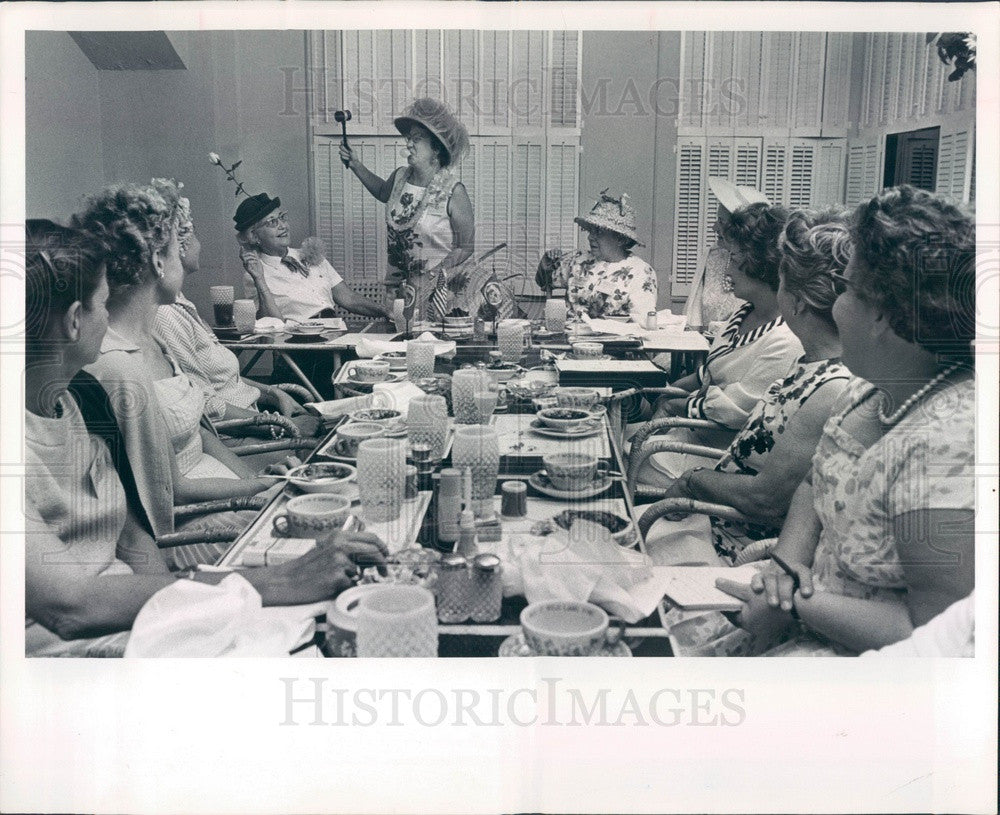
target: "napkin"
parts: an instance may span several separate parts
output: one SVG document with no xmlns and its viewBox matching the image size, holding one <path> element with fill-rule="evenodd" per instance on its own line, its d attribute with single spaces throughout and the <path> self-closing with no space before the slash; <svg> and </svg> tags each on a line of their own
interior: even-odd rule
<svg viewBox="0 0 1000 815">
<path fill-rule="evenodd" d="M 653 331 L 646 330 L 643 326 L 631 321 L 626 322 L 604 319 L 593 319 L 584 314 L 582 318 L 592 329 L 596 333 L 645 338 L 663 334 L 672 335 L 684 330 L 687 320 L 686 316 L 673 314 L 670 309 L 665 309 L 657 313 L 658 328 Z"/>
<path fill-rule="evenodd" d="M 254 328 L 255 332 L 265 333 L 278 332 L 283 330 L 285 325 L 284 321 L 280 318 L 268 317 L 264 317 L 256 320 Z"/>
<path fill-rule="evenodd" d="M 383 353 L 394 351 L 405 351 L 406 347 L 405 341 L 392 341 L 374 340 L 361 335 L 355 346 L 355 353 L 362 358 L 371 358 Z M 457 346 L 456 342 L 439 340 L 429 332 L 425 332 L 416 339 L 431 341 L 435 342 L 435 356 L 443 356 L 453 353 Z"/>
<path fill-rule="evenodd" d="M 260 595 L 240 574 L 232 573 L 215 586 L 196 581 L 179 580 L 156 593 L 146 602 L 136 617 L 125 653 L 125 657 L 241 657 L 286 656 L 298 646 L 312 638 L 315 630 L 315 617 L 328 609 L 326 602 L 299 606 L 263 608 Z"/>
<path fill-rule="evenodd" d="M 327 421 L 331 421 L 345 414 L 349 414 L 372 406 L 373 397 L 369 395 L 359 396 L 325 401 L 304 403 L 303 408 Z"/>
<path fill-rule="evenodd" d="M 379 383 L 373 386 L 372 407 L 387 408 L 401 411 L 405 415 L 408 411 L 409 402 L 415 397 L 421 395 L 425 392 L 412 383 L 406 381 L 391 383 Z"/>
<path fill-rule="evenodd" d="M 522 545 L 509 554 L 518 574 L 506 577 L 505 594 L 521 588 L 528 603 L 554 599 L 561 599 L 593 602 L 629 623 L 634 623 L 652 614 L 663 595 L 662 584 L 650 568 L 646 557 L 642 553 L 621 548 L 613 541 L 606 527 L 578 518 L 568 531 L 561 530 L 542 538 L 533 537 L 537 545 Z"/>
</svg>

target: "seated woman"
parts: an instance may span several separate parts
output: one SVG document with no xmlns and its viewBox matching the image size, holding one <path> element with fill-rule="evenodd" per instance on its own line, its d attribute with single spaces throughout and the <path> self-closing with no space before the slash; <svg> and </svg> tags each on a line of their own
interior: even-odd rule
<svg viewBox="0 0 1000 815">
<path fill-rule="evenodd" d="M 173 531 L 172 505 L 215 499 L 254 495 L 274 485 L 272 480 L 257 477 L 212 432 L 200 425 L 205 406 L 205 393 L 184 372 L 152 332 L 158 307 L 175 301 L 185 274 L 179 257 L 179 198 L 168 191 L 117 183 L 91 198 L 85 211 L 74 216 L 74 224 L 100 243 L 107 256 L 109 326 L 96 361 L 85 368 L 103 385 L 114 408 L 136 476 L 139 493 L 157 535 Z M 214 561 L 223 550 L 223 544 L 200 544 L 171 550 L 171 557 L 177 567 Z M 248 519 L 229 516 L 213 519 L 242 527 Z M 191 522 L 202 527 L 206 520 Z"/>
<path fill-rule="evenodd" d="M 776 565 L 757 576 L 748 592 L 720 582 L 720 586 L 746 600 L 737 622 L 755 636 L 758 651 L 783 638 L 772 654 L 854 654 L 898 642 L 974 590 L 974 536 L 975 390 L 972 341 L 975 335 L 975 225 L 969 215 L 931 193 L 904 186 L 888 189 L 856 208 L 851 223 L 853 254 L 845 274 L 835 278 L 840 294 L 832 312 L 842 339 L 844 363 L 862 379 L 828 423 L 814 457 L 812 471 L 796 491 L 775 552 L 796 574 L 799 587 Z M 871 427 L 866 438 L 844 431 L 851 421 Z"/>
<path fill-rule="evenodd" d="M 303 435 L 314 436 L 320 424 L 316 418 L 306 414 L 302 406 L 280 388 L 247 379 L 241 376 L 238 359 L 233 352 L 223 346 L 199 314 L 195 306 L 179 291 L 174 303 L 158 306 L 154 326 L 154 334 L 170 352 L 185 374 L 202 389 L 205 395 L 205 414 L 212 420 L 249 418 L 258 413 L 258 404 L 274 408 L 287 418 L 295 417 L 295 423 Z M 200 243 L 194 230 L 188 199 L 179 195 L 180 184 L 164 179 L 154 179 L 151 185 L 166 198 L 176 198 L 180 201 L 179 247 L 181 263 L 187 276 L 199 271 Z"/>
<path fill-rule="evenodd" d="M 258 316 L 303 322 L 311 318 L 332 316 L 332 310 L 338 306 L 354 313 L 377 318 L 391 319 L 391 313 L 381 305 L 356 293 L 344 280 L 324 256 L 322 245 L 318 238 L 310 238 L 298 249 L 290 248 L 290 227 L 286 213 L 280 209 L 280 200 L 261 193 L 241 201 L 233 218 L 246 274 L 245 287 L 257 304 Z"/>
<path fill-rule="evenodd" d="M 701 515 L 657 521 L 646 536 L 647 548 L 658 563 L 703 562 L 715 564 L 719 557 L 730 564 L 753 541 L 777 537 L 794 492 L 808 470 L 824 426 L 850 375 L 841 361 L 841 345 L 831 310 L 836 299 L 831 275 L 843 273 L 850 256 L 850 239 L 844 213 L 830 212 L 816 214 L 800 211 L 791 214 L 779 241 L 780 254 L 778 300 L 780 313 L 805 351 L 786 376 L 772 384 L 720 460 L 710 470 L 700 467 L 686 471 L 665 491 L 663 498 L 688 498 L 729 505 L 741 511 L 751 521 L 750 525 Z M 654 481 L 659 474 L 649 467 L 639 475 Z"/>
<path fill-rule="evenodd" d="M 104 251 L 81 234 L 46 221 L 30 221 L 27 228 L 25 326 L 25 439 L 27 479 L 25 493 L 25 650 L 27 656 L 120 656 L 137 613 L 156 592 L 174 582 L 151 535 L 142 505 L 131 500 L 118 478 L 105 443 L 87 432 L 78 406 L 65 388 L 83 366 L 96 360 L 108 322 Z M 372 535 L 349 535 L 283 566 L 247 571 L 243 575 L 259 591 L 264 605 L 298 604 L 330 598 L 349 585 L 356 571 L 350 556 L 378 562 L 385 549 Z M 216 583 L 225 573 L 195 573 L 194 579 Z"/>
<path fill-rule="evenodd" d="M 676 429 L 669 434 L 672 439 L 715 447 L 727 447 L 772 383 L 786 375 L 792 365 L 803 353 L 802 345 L 782 316 L 778 305 L 779 267 L 780 259 L 778 241 L 788 218 L 788 212 L 782 207 L 756 203 L 733 212 L 729 220 L 720 225 L 720 242 L 730 254 L 729 273 L 735 295 L 746 302 L 731 317 L 721 332 L 712 339 L 708 357 L 696 372 L 671 384 L 689 393 L 685 398 L 660 398 L 652 418 L 676 416 L 711 420 L 719 426 L 715 430 Z M 699 463 L 687 455 L 663 452 L 651 457 L 651 464 L 668 482 Z"/>
<path fill-rule="evenodd" d="M 554 287 L 567 287 L 568 314 L 574 318 L 584 314 L 592 318 L 629 317 L 641 326 L 649 312 L 656 310 L 658 284 L 656 273 L 649 264 L 632 253 L 633 247 L 643 245 L 638 241 L 635 212 L 626 195 L 614 196 L 605 190 L 587 215 L 575 217 L 574 221 L 587 233 L 590 250 L 565 253 L 558 249 L 550 249 L 542 257 L 536 273 L 536 281 L 543 290 L 550 290 Z"/>
</svg>

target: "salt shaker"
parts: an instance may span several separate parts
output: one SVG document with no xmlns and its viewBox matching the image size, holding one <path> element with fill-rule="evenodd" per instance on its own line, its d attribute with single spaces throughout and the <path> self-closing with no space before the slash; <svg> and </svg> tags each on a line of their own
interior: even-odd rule
<svg viewBox="0 0 1000 815">
<path fill-rule="evenodd" d="M 467 560 L 458 553 L 443 556 L 440 563 L 437 585 L 437 613 L 439 621 L 443 623 L 459 623 L 469 619 L 470 590 Z"/>
<path fill-rule="evenodd" d="M 503 593 L 502 568 L 500 558 L 493 554 L 480 554 L 473 559 L 470 583 L 470 614 L 472 621 L 484 623 L 494 622 L 500 618 Z"/>
<path fill-rule="evenodd" d="M 652 331 L 657 330 L 658 326 L 657 311 L 652 310 L 646 315 L 644 329 Z"/>
</svg>

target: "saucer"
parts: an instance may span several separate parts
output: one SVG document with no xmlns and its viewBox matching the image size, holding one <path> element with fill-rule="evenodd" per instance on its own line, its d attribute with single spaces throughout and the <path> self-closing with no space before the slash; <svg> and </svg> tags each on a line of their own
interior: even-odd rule
<svg viewBox="0 0 1000 815">
<path fill-rule="evenodd" d="M 541 435 L 553 438 L 565 439 L 584 438 L 593 436 L 599 434 L 603 429 L 603 423 L 599 421 L 587 422 L 582 422 L 580 426 L 572 430 L 563 430 L 549 427 L 537 419 L 530 423 L 529 427 L 533 431 Z"/>
<path fill-rule="evenodd" d="M 525 641 L 523 632 L 518 632 L 505 639 L 499 647 L 498 657 L 521 657 L 544 656 L 535 653 Z M 632 651 L 623 640 L 613 645 L 606 645 L 588 656 L 601 657 L 632 657 Z"/>
<path fill-rule="evenodd" d="M 606 475 L 581 489 L 569 491 L 557 489 L 552 485 L 544 471 L 539 471 L 532 474 L 528 480 L 530 486 L 547 496 L 563 500 L 580 500 L 592 498 L 603 493 L 609 489 L 613 483 L 611 477 Z"/>
<path fill-rule="evenodd" d="M 338 384 L 350 384 L 370 386 L 382 383 L 391 383 L 398 382 L 406 377 L 406 371 L 395 372 L 391 371 L 387 377 L 375 379 L 365 379 L 355 378 L 348 375 L 343 378 Z"/>
<path fill-rule="evenodd" d="M 343 489 L 328 493 L 322 493 L 340 495 L 350 500 L 352 505 L 360 503 L 360 493 L 359 488 L 356 482 L 349 482 Z M 290 483 L 286 485 L 286 491 L 290 494 L 309 494 L 296 485 Z M 345 457 L 332 457 L 343 462 L 356 462 L 356 459 L 348 459 Z"/>
</svg>

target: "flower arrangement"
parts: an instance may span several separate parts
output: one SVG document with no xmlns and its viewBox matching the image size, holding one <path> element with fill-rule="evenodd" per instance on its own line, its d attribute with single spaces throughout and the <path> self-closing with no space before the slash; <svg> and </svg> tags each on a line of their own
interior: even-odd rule
<svg viewBox="0 0 1000 815">
<path fill-rule="evenodd" d="M 244 195 L 248 195 L 243 187 L 242 183 L 236 178 L 235 173 L 236 169 L 242 164 L 242 160 L 236 161 L 232 166 L 227 168 L 223 163 L 219 155 L 212 151 L 209 155 L 210 163 L 218 166 L 226 173 L 227 179 L 233 182 L 236 186 L 235 196 Z"/>
<path fill-rule="evenodd" d="M 320 264 L 325 258 L 325 249 L 323 243 L 319 237 L 310 237 L 303 241 L 299 251 L 302 262 L 308 267 Z"/>
<path fill-rule="evenodd" d="M 939 58 L 943 64 L 954 67 L 948 77 L 948 81 L 957 81 L 969 70 L 976 70 L 977 39 L 975 34 L 967 32 L 947 32 L 943 33 L 927 33 L 926 38 L 926 43 L 935 47 Z"/>
</svg>

